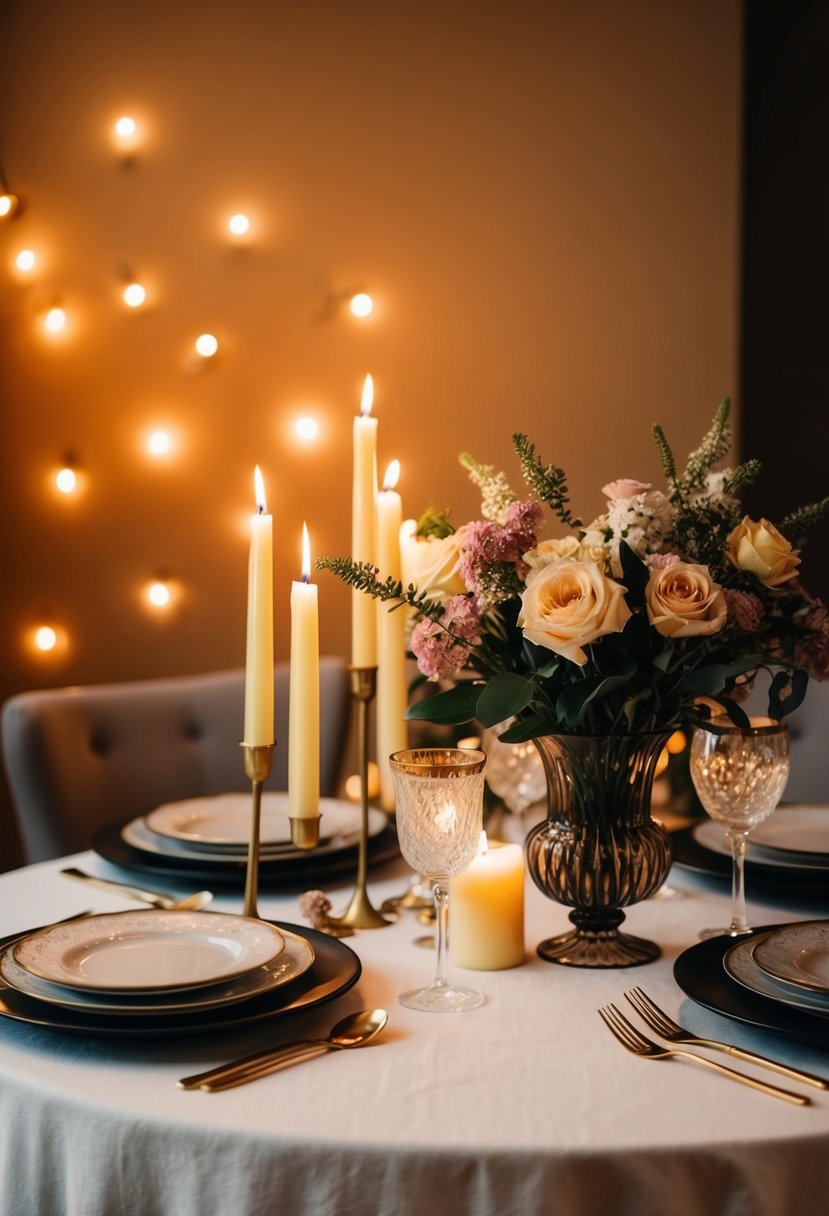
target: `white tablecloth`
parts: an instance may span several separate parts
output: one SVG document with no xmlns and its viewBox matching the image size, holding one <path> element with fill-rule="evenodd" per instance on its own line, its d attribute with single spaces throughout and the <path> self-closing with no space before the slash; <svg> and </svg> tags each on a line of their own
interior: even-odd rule
<svg viewBox="0 0 829 1216">
<path fill-rule="evenodd" d="M 218 1036 L 136 1042 L 54 1033 L 0 1019 L 0 1212 L 5 1216 L 357 1216 L 459 1216 L 666 1216 L 813 1216 L 829 1211 L 829 1093 L 807 1089 L 815 1104 L 796 1108 L 683 1063 L 649 1063 L 626 1054 L 605 1029 L 595 1010 L 637 982 L 687 1026 L 829 1075 L 829 1051 L 814 1050 L 709 1013 L 683 997 L 672 979 L 672 959 L 696 940 L 698 929 L 727 919 L 729 896 L 720 886 L 673 872 L 683 898 L 653 900 L 629 910 L 626 928 L 659 941 L 664 955 L 657 963 L 625 971 L 588 971 L 549 965 L 534 956 L 536 942 L 568 927 L 567 911 L 527 885 L 527 963 L 505 972 L 454 972 L 487 993 L 484 1007 L 461 1015 L 417 1014 L 398 1005 L 397 992 L 431 978 L 433 955 L 412 943 L 424 930 L 409 913 L 393 927 L 360 933 L 349 940 L 364 964 L 362 979 L 352 992 L 312 1013 Z M 330 1054 L 223 1095 L 179 1091 L 175 1079 L 263 1046 L 325 1031 L 347 1011 L 378 1005 L 389 1010 L 389 1027 L 372 1047 Z M 0 934 L 12 933 L 89 907 L 108 912 L 136 905 L 58 876 L 61 863 L 43 863 L 0 876 Z M 755 924 L 814 916 L 812 908 L 749 901 Z M 371 876 L 370 893 L 375 904 L 406 886 L 402 868 Z M 297 900 L 261 897 L 260 915 L 298 922 Z M 90 853 L 68 861 L 112 878 L 128 876 Z M 346 904 L 351 884 L 332 893 L 336 911 Z M 214 907 L 239 911 L 240 900 L 220 898 Z"/>
</svg>

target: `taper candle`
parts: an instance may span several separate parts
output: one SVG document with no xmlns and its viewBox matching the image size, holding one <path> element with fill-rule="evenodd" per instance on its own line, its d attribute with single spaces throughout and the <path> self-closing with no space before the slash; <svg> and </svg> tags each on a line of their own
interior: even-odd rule
<svg viewBox="0 0 829 1216">
<path fill-rule="evenodd" d="M 468 868 L 450 879 L 450 901 L 449 955 L 452 962 L 459 967 L 482 970 L 499 970 L 521 965 L 525 960 L 524 927 L 524 874 L 522 850 L 519 845 L 487 842 L 486 833 L 482 833 L 480 851 Z"/>
<path fill-rule="evenodd" d="M 307 525 L 303 524 L 302 546 L 302 579 L 292 583 L 290 602 L 291 618 L 288 786 L 290 818 L 311 818 L 319 815 L 320 750 L 319 735 L 319 632 L 317 587 L 310 582 L 310 546 Z"/>
<path fill-rule="evenodd" d="M 258 512 L 251 517 L 251 533 L 248 574 L 247 630 L 243 744 L 249 746 L 271 746 L 274 742 L 274 655 L 272 517 L 267 511 L 264 481 L 258 464 L 255 469 L 254 480 Z"/>
<path fill-rule="evenodd" d="M 406 617 L 403 609 L 390 611 L 388 605 L 378 602 L 377 639 L 378 658 L 376 727 L 381 807 L 389 811 L 394 809 L 394 794 L 388 757 L 391 753 L 408 748 L 408 730 L 405 718 L 407 699 L 405 672 L 406 645 L 405 640 Z M 400 471 L 399 462 L 395 460 L 388 466 L 382 489 L 377 498 L 377 563 L 380 579 L 401 579 L 401 559 L 400 536 L 402 513 L 401 497 L 395 489 Z"/>
<path fill-rule="evenodd" d="M 375 565 L 376 524 L 375 519 L 377 488 L 376 455 L 377 420 L 370 416 L 373 402 L 373 379 L 367 374 L 364 384 L 360 414 L 354 419 L 353 432 L 352 537 L 352 559 Z M 373 598 L 358 590 L 352 590 L 352 665 L 359 667 L 373 667 L 377 664 L 376 607 Z"/>
</svg>

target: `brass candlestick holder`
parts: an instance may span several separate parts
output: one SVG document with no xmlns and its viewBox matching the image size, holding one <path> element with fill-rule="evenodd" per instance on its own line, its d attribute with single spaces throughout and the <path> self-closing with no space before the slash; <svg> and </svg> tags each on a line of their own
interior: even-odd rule
<svg viewBox="0 0 829 1216">
<path fill-rule="evenodd" d="M 271 770 L 274 744 L 266 745 L 250 745 L 243 742 L 245 772 L 251 782 L 253 803 L 251 829 L 248 852 L 243 911 L 244 916 L 259 919 L 257 907 L 259 865 L 261 802 L 263 785 Z"/>
<path fill-rule="evenodd" d="M 332 923 L 358 929 L 380 928 L 394 923 L 383 916 L 371 905 L 366 886 L 367 866 L 369 802 L 368 796 L 368 720 L 370 703 L 375 698 L 377 670 L 376 666 L 365 667 L 349 666 L 351 696 L 357 704 L 358 746 L 358 762 L 361 792 L 361 826 L 359 843 L 356 887 L 346 911 L 339 917 L 330 917 Z"/>
</svg>

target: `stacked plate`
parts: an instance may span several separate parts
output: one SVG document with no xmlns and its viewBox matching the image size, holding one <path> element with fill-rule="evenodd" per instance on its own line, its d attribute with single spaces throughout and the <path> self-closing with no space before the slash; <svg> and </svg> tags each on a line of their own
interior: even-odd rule
<svg viewBox="0 0 829 1216">
<path fill-rule="evenodd" d="M 736 981 L 753 992 L 798 1009 L 805 1009 L 829 1019 L 829 921 L 810 921 L 790 924 L 769 932 L 758 934 L 731 947 L 724 956 L 725 971 Z M 829 1041 L 829 1025 L 827 1025 L 827 1041 Z"/>
<path fill-rule="evenodd" d="M 145 815 L 103 830 L 93 842 L 98 853 L 117 864 L 157 874 L 237 884 L 244 879 L 252 810 L 250 792 L 226 794 L 166 804 Z M 291 843 L 287 794 L 267 792 L 262 797 L 260 841 L 260 880 L 265 886 L 269 879 L 307 884 L 310 879 L 354 868 L 360 829 L 360 808 L 349 802 L 327 798 L 320 799 L 320 844 L 312 851 L 298 849 Z M 397 854 L 396 838 L 383 811 L 369 809 L 369 861 L 386 861 Z"/>
<path fill-rule="evenodd" d="M 357 956 L 341 942 L 310 930 L 226 914 L 148 909 L 85 917 L 49 926 L 5 943 L 0 950 L 0 1015 L 55 1028 L 117 1034 L 180 1033 L 237 1025 L 333 999 L 356 982 L 361 970 Z"/>
<path fill-rule="evenodd" d="M 751 832 L 746 854 L 749 891 L 760 888 L 803 896 L 817 896 L 829 901 L 829 804 L 781 804 L 769 818 Z M 731 850 L 723 828 L 710 819 L 674 836 L 674 858 L 677 863 L 706 874 L 731 876 Z"/>
</svg>

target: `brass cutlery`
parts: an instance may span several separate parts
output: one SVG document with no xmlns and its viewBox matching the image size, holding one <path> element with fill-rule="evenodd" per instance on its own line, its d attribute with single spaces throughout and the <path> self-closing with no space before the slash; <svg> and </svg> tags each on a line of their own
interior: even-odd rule
<svg viewBox="0 0 829 1216">
<path fill-rule="evenodd" d="M 386 1025 L 388 1016 L 384 1009 L 372 1009 L 350 1014 L 336 1024 L 325 1039 L 299 1040 L 275 1049 L 268 1049 L 215 1068 L 179 1080 L 176 1085 L 182 1089 L 200 1089 L 207 1092 L 218 1092 L 262 1078 L 291 1065 L 332 1051 L 360 1047 L 376 1037 Z"/>
<path fill-rule="evenodd" d="M 206 890 L 197 892 L 183 899 L 178 899 L 171 895 L 141 888 L 88 874 L 73 866 L 59 871 L 62 875 L 80 881 L 108 892 L 144 902 L 163 910 L 200 910 L 214 898 L 212 892 Z"/>
<path fill-rule="evenodd" d="M 791 1103 L 802 1106 L 811 1105 L 811 1099 L 792 1092 L 755 1079 L 719 1063 L 680 1048 L 670 1048 L 655 1043 L 642 1034 L 614 1005 L 610 1004 L 597 1010 L 614 1036 L 626 1050 L 641 1058 L 660 1060 L 674 1057 L 687 1060 L 710 1069 L 726 1077 L 749 1087 Z"/>
<path fill-rule="evenodd" d="M 790 1066 L 779 1063 L 757 1053 L 719 1041 L 695 1036 L 668 1017 L 639 986 L 625 992 L 625 996 L 651 1030 L 667 1041 L 680 1044 L 701 1046 L 721 1051 L 735 1058 L 764 1067 L 785 1076 L 820 1089 L 829 1089 L 829 1080 Z"/>
</svg>

